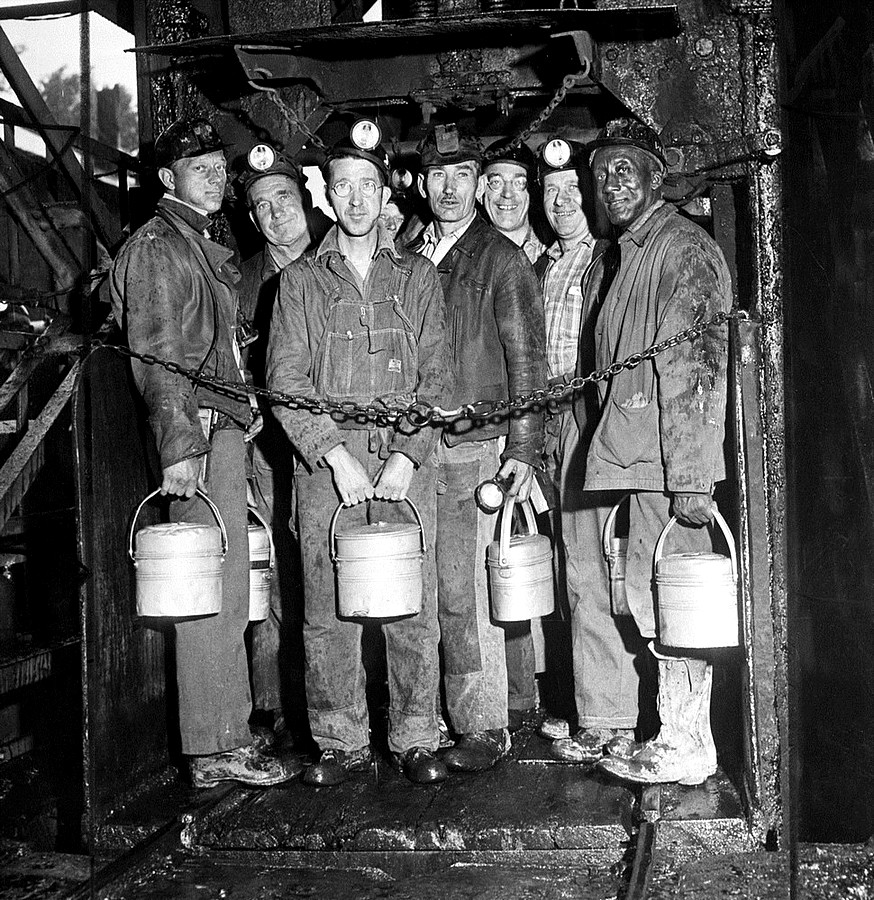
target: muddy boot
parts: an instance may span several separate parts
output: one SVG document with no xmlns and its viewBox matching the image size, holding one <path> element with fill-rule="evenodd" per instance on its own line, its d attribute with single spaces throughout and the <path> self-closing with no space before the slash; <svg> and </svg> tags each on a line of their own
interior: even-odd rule
<svg viewBox="0 0 874 900">
<path fill-rule="evenodd" d="M 699 784 L 715 772 L 717 767 L 716 752 L 710 728 L 710 698 L 712 682 L 712 665 L 701 659 L 664 656 L 651 648 L 659 663 L 658 710 L 662 725 L 659 733 L 652 739 L 644 742 L 630 755 L 619 754 L 609 755 L 599 762 L 599 767 L 607 773 L 629 781 L 648 784 L 676 782 L 689 785 Z"/>
</svg>

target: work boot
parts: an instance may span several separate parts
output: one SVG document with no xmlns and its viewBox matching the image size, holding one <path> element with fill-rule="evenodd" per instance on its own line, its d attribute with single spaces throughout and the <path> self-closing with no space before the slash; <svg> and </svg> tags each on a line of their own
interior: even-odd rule
<svg viewBox="0 0 874 900">
<path fill-rule="evenodd" d="M 571 737 L 555 740 L 549 749 L 551 754 L 554 758 L 563 762 L 582 763 L 592 763 L 600 759 L 604 754 L 606 745 L 620 737 L 633 740 L 633 730 L 616 728 L 581 728 Z"/>
<path fill-rule="evenodd" d="M 443 758 L 448 769 L 462 771 L 483 771 L 491 768 L 508 753 L 511 747 L 511 740 L 507 729 L 499 728 L 477 732 L 463 734 L 454 748 L 446 752 Z"/>
<path fill-rule="evenodd" d="M 392 753 L 393 760 L 398 769 L 412 782 L 418 784 L 432 784 L 444 781 L 448 776 L 447 768 L 443 761 L 436 757 L 433 751 L 425 747 L 413 747 L 402 753 Z"/>
<path fill-rule="evenodd" d="M 604 747 L 604 755 L 628 759 L 641 749 L 643 743 L 635 741 L 632 732 L 625 733 L 624 729 L 622 734 L 618 734 L 607 742 Z"/>
<path fill-rule="evenodd" d="M 294 743 L 293 736 L 285 721 L 284 715 L 281 710 L 276 711 L 264 711 L 256 724 L 251 724 L 250 728 L 253 738 L 253 743 L 261 750 L 272 750 L 276 752 L 288 752 L 294 749 Z M 272 725 L 267 724 L 267 719 L 272 720 Z"/>
<path fill-rule="evenodd" d="M 648 784 L 677 782 L 687 785 L 698 785 L 717 770 L 716 750 L 711 733 L 709 712 L 712 681 L 712 665 L 701 659 L 663 656 L 651 648 L 659 663 L 658 709 L 661 722 L 660 732 L 653 738 L 644 742 L 629 757 L 607 756 L 598 764 L 605 772 L 628 781 Z"/>
<path fill-rule="evenodd" d="M 372 759 L 372 753 L 369 745 L 354 751 L 344 751 L 339 749 L 331 748 L 322 751 L 318 762 L 308 767 L 305 772 L 303 778 L 304 783 L 315 786 L 332 786 L 346 781 L 350 772 L 363 771 L 371 765 Z"/>
<path fill-rule="evenodd" d="M 553 741 L 570 737 L 570 727 L 568 722 L 564 719 L 552 716 L 545 716 L 536 732 L 542 737 Z"/>
<path fill-rule="evenodd" d="M 264 751 L 254 744 L 209 755 L 189 757 L 189 767 L 192 785 L 197 788 L 209 788 L 224 782 L 235 781 L 252 786 L 265 787 L 281 783 L 290 780 L 302 771 L 303 765 L 298 759 L 281 757 Z"/>
</svg>

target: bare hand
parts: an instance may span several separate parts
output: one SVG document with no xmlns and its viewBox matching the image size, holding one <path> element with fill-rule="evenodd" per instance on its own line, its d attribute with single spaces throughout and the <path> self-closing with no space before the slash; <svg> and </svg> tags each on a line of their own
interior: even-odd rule
<svg viewBox="0 0 874 900">
<path fill-rule="evenodd" d="M 406 499 L 411 483 L 414 471 L 414 463 L 410 458 L 399 452 L 392 452 L 377 476 L 374 486 L 374 494 L 376 498 L 393 501 L 401 501 Z"/>
<path fill-rule="evenodd" d="M 336 489 L 344 506 L 354 506 L 374 496 L 374 489 L 361 463 L 351 455 L 344 445 L 340 444 L 328 451 L 324 456 L 325 462 L 331 468 Z"/>
<path fill-rule="evenodd" d="M 246 430 L 244 436 L 244 442 L 249 442 L 255 438 L 261 431 L 264 425 L 264 418 L 259 410 L 253 410 L 253 420 Z"/>
<path fill-rule="evenodd" d="M 193 497 L 197 488 L 203 489 L 203 483 L 200 477 L 202 462 L 202 457 L 193 457 L 173 464 L 163 469 L 163 479 L 160 492 L 163 496 L 168 494 L 189 499 Z"/>
<path fill-rule="evenodd" d="M 681 493 L 677 492 L 672 495 L 672 513 L 679 521 L 689 525 L 700 526 L 712 521 L 714 516 L 714 504 L 710 493 L 699 493 L 693 492 Z"/>
<path fill-rule="evenodd" d="M 519 502 L 523 502 L 529 499 L 533 485 L 534 475 L 534 467 L 522 461 L 510 458 L 504 462 L 498 472 L 499 476 L 506 479 L 512 475 L 512 483 L 507 491 L 508 496 L 512 496 Z"/>
</svg>

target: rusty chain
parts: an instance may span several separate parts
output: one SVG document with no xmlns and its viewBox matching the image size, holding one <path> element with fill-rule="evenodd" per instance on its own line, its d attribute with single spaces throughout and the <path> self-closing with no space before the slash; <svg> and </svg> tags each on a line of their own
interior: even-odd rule
<svg viewBox="0 0 874 900">
<path fill-rule="evenodd" d="M 587 69 L 582 69 L 578 74 L 567 74 L 551 99 L 541 112 L 507 145 L 501 148 L 499 152 L 503 154 L 517 148 L 533 134 L 537 132 L 541 125 L 551 117 L 555 110 L 564 100 L 569 90 L 575 86 L 580 78 L 585 76 Z M 488 162 L 490 155 L 487 151 L 483 156 L 484 162 Z"/>
<path fill-rule="evenodd" d="M 318 135 L 306 125 L 306 124 L 279 95 L 277 90 L 273 88 L 258 88 L 268 94 L 269 98 L 277 107 L 282 115 L 291 126 L 305 135 L 314 146 L 323 151 L 327 149 L 326 145 Z"/>
<path fill-rule="evenodd" d="M 174 374 L 180 375 L 219 394 L 244 400 L 252 395 L 266 400 L 271 404 L 306 410 L 318 415 L 326 414 L 338 421 L 354 421 L 360 425 L 393 426 L 405 421 L 415 429 L 429 425 L 445 425 L 464 419 L 483 421 L 496 415 L 509 416 L 528 410 L 553 409 L 588 384 L 607 380 L 684 342 L 696 339 L 711 327 L 717 327 L 731 319 L 749 320 L 749 313 L 736 307 L 728 311 L 721 311 L 708 321 L 699 322 L 639 352 L 599 370 L 504 400 L 477 400 L 450 410 L 416 401 L 399 408 L 396 399 L 378 399 L 367 405 L 360 405 L 350 401 L 340 402 L 291 394 L 203 375 L 171 361 L 161 359 L 153 354 L 142 354 L 119 345 L 105 345 L 124 355 L 148 365 L 157 365 Z"/>
<path fill-rule="evenodd" d="M 500 151 L 505 153 L 518 147 L 540 128 L 542 124 L 550 118 L 556 109 L 564 100 L 567 94 L 589 70 L 585 68 L 576 73 L 566 75 L 550 100 L 541 112 L 505 147 Z M 328 149 L 320 137 L 313 131 L 304 122 L 279 95 L 275 88 L 266 88 L 249 82 L 259 90 L 267 94 L 269 99 L 275 105 L 291 127 L 296 129 L 305 135 L 314 146 L 323 151 Z M 489 154 L 484 153 L 484 160 L 488 162 Z"/>
</svg>

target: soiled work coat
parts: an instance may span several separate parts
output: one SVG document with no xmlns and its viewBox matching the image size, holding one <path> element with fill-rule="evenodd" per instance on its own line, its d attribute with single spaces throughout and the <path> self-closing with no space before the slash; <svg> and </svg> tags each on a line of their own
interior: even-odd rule
<svg viewBox="0 0 874 900">
<path fill-rule="evenodd" d="M 663 492 L 709 492 L 715 483 L 725 477 L 723 450 L 727 367 L 727 325 L 708 329 L 701 338 L 683 343 L 599 384 L 600 416 L 588 450 L 585 481 L 585 490 L 633 490 Z M 680 215 L 673 206 L 660 202 L 620 236 L 621 264 L 596 319 L 594 331 L 594 356 L 597 369 L 620 360 L 732 306 L 731 277 L 721 250 L 702 228 Z M 604 267 L 603 255 L 592 267 L 585 289 L 590 310 L 595 303 Z"/>
</svg>

